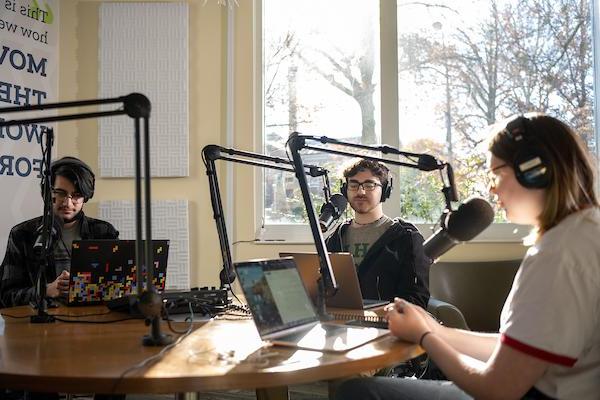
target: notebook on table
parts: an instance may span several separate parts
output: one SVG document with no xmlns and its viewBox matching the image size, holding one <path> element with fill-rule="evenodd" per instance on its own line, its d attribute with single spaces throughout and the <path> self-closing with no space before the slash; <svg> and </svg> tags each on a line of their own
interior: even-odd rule
<svg viewBox="0 0 600 400">
<path fill-rule="evenodd" d="M 388 330 L 366 327 L 354 327 L 331 323 L 321 323 L 300 277 L 294 258 L 254 260 L 234 263 L 239 281 L 261 339 L 273 344 L 311 350 L 343 352 L 357 347 L 388 334 Z"/>
<path fill-rule="evenodd" d="M 363 299 L 354 261 L 351 253 L 329 253 L 330 260 L 335 277 L 338 285 L 338 289 L 335 295 L 327 298 L 325 303 L 329 307 L 361 310 L 384 306 L 390 302 L 374 299 Z M 298 267 L 299 272 L 303 282 L 307 289 L 314 304 L 317 304 L 318 289 L 317 280 L 320 276 L 319 271 L 320 266 L 318 254 L 305 252 L 299 253 L 288 253 L 280 252 L 279 257 L 293 257 Z"/>
<path fill-rule="evenodd" d="M 75 240 L 72 245 L 69 291 L 67 299 L 67 305 L 78 305 L 97 304 L 122 297 L 137 292 L 137 266 L 135 254 L 135 240 L 118 240 Z M 169 240 L 153 240 L 153 285 L 161 293 L 165 289 Z M 142 276 L 145 284 L 147 272 L 145 264 L 142 268 Z"/>
</svg>

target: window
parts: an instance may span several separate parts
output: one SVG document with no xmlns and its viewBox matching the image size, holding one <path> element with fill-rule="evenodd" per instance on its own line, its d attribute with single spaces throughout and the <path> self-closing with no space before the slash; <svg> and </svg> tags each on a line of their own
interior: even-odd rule
<svg viewBox="0 0 600 400">
<path fill-rule="evenodd" d="M 578 130 L 592 151 L 596 153 L 596 133 L 594 127 L 591 6 L 587 1 L 565 0 L 520 1 L 516 0 L 437 0 L 432 2 L 347 0 L 262 0 L 263 86 L 263 151 L 268 154 L 286 158 L 285 143 L 290 132 L 322 135 L 365 144 L 386 143 L 407 151 L 431 154 L 453 164 L 461 200 L 474 195 L 488 197 L 484 184 L 485 144 L 490 125 L 513 114 L 532 110 L 545 111 L 566 121 Z M 397 204 L 389 206 L 385 213 L 428 225 L 437 220 L 444 206 L 439 175 L 402 168 L 395 170 L 395 191 L 399 192 Z M 267 229 L 285 225 L 286 236 L 296 229 L 306 229 L 304 207 L 295 178 L 283 172 L 265 171 L 263 179 L 263 201 L 259 214 Z M 340 166 L 349 159 L 302 151 L 304 162 L 329 168 L 334 191 L 339 185 Z M 498 214 L 490 237 L 506 239 L 514 229 Z M 322 181 L 309 179 L 316 205 L 322 202 Z M 397 96 L 383 95 L 382 89 L 397 88 Z M 381 126 L 389 120 L 398 128 L 393 132 Z M 390 65 L 388 54 L 397 54 L 397 65 Z M 280 231 L 270 237 L 283 238 Z"/>
<path fill-rule="evenodd" d="M 264 153 L 286 158 L 285 143 L 290 132 L 322 135 L 355 142 L 380 143 L 379 105 L 379 8 L 377 2 L 358 0 L 312 1 L 291 1 L 265 0 L 263 4 L 264 60 L 263 82 L 264 92 Z M 288 173 L 268 170 L 264 174 L 264 224 L 304 223 L 306 217 L 300 190 L 295 177 Z M 316 152 L 312 153 L 303 152 L 304 163 L 326 167 L 333 178 L 343 158 Z M 322 180 L 309 178 L 309 184 L 316 203 L 322 203 Z"/>
</svg>

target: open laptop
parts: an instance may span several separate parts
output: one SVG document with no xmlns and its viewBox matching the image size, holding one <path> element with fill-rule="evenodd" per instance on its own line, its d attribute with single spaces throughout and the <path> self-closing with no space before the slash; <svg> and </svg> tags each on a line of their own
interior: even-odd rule
<svg viewBox="0 0 600 400">
<path fill-rule="evenodd" d="M 335 277 L 339 288 L 335 295 L 326 299 L 326 306 L 332 307 L 361 310 L 379 307 L 387 304 L 390 302 L 376 299 L 363 299 L 354 261 L 351 253 L 329 253 L 330 260 Z M 306 287 L 313 302 L 316 306 L 317 302 L 318 291 L 317 280 L 320 276 L 319 271 L 320 266 L 318 254 L 305 252 L 301 253 L 288 253 L 280 252 L 279 257 L 293 257 L 296 263 L 303 282 Z"/>
<path fill-rule="evenodd" d="M 341 352 L 349 350 L 388 334 L 388 330 L 366 327 L 354 327 L 329 323 L 320 323 L 318 316 L 302 282 L 293 258 L 253 260 L 235 263 L 236 273 L 261 338 L 274 344 L 311 350 Z"/>
<path fill-rule="evenodd" d="M 69 290 L 67 305 L 79 305 L 96 304 L 132 294 L 137 293 L 137 265 L 135 261 L 135 240 L 109 240 L 74 240 L 72 246 Z M 163 291 L 166 283 L 166 273 L 169 245 L 169 240 L 153 240 L 153 283 L 159 292 Z M 142 271 L 144 282 L 146 278 L 146 270 L 145 265 Z"/>
</svg>

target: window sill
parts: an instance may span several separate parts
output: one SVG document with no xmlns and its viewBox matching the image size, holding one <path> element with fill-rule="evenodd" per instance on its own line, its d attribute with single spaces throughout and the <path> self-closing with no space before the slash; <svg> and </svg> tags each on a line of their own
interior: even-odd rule
<svg viewBox="0 0 600 400">
<path fill-rule="evenodd" d="M 272 225 L 266 225 L 257 236 L 257 240 L 252 243 L 262 245 L 285 244 L 292 244 L 305 245 L 314 243 L 308 224 L 274 224 Z M 464 243 L 522 243 L 524 237 L 528 235 L 531 227 L 527 226 L 508 223 L 497 223 L 490 226 L 472 240 Z M 415 224 L 426 239 L 433 234 L 432 224 Z"/>
</svg>

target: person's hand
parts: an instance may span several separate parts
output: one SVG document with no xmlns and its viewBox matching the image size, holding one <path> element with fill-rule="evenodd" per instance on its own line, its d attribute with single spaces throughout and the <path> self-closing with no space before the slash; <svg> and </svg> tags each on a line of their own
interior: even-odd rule
<svg viewBox="0 0 600 400">
<path fill-rule="evenodd" d="M 424 309 L 420 307 L 417 307 L 417 311 L 421 314 L 426 321 L 429 328 L 432 332 L 439 333 L 444 327 L 440 322 L 433 317 L 434 316 Z"/>
<path fill-rule="evenodd" d="M 46 291 L 46 295 L 49 297 L 54 298 L 58 297 L 62 295 L 68 295 L 70 273 L 67 271 L 63 270 L 61 274 L 51 283 L 47 284 Z"/>
<path fill-rule="evenodd" d="M 415 306 L 415 309 L 420 313 L 427 323 L 429 329 L 433 332 L 439 333 L 443 328 L 439 321 L 434 318 L 429 312 L 418 306 Z M 397 297 L 396 297 L 393 302 L 385 306 L 384 310 L 387 312 L 394 309 L 400 311 L 402 308 L 402 304 L 406 303 L 406 301 Z"/>
<path fill-rule="evenodd" d="M 400 339 L 414 343 L 418 343 L 423 334 L 428 331 L 435 331 L 430 326 L 431 322 L 437 324 L 433 319 L 429 320 L 430 318 L 426 312 L 418 306 L 412 304 L 402 299 L 396 298 L 393 303 L 386 307 L 389 330 L 392 334 Z"/>
</svg>

